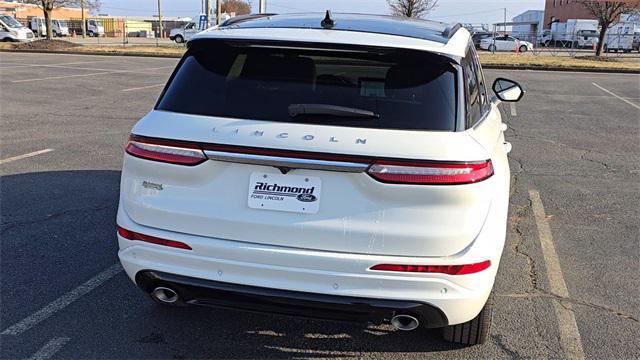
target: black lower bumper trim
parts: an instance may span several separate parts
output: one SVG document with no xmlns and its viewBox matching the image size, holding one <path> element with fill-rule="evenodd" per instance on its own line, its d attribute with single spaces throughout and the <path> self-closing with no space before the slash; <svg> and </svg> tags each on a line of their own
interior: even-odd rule
<svg viewBox="0 0 640 360">
<path fill-rule="evenodd" d="M 409 314 L 419 318 L 423 326 L 431 328 L 447 326 L 448 321 L 444 313 L 439 309 L 427 303 L 415 301 L 391 300 L 342 296 L 292 291 L 226 283 L 148 270 L 137 272 L 136 277 L 136 284 L 149 294 L 156 286 L 172 287 L 186 303 L 191 304 L 257 312 L 262 312 L 330 320 L 380 323 L 391 318 L 394 313 Z"/>
</svg>

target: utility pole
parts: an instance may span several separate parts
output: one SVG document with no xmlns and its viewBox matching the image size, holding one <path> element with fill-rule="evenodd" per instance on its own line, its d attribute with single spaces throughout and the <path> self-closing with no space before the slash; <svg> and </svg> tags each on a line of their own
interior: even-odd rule
<svg viewBox="0 0 640 360">
<path fill-rule="evenodd" d="M 84 0 L 80 0 L 81 12 L 81 25 L 82 37 L 85 38 L 86 38 L 86 26 L 85 11 Z"/>
<path fill-rule="evenodd" d="M 266 13 L 266 0 L 259 0 L 259 13 L 263 14 Z"/>
<path fill-rule="evenodd" d="M 222 9 L 221 8 L 221 0 L 216 0 L 216 25 L 219 25 L 221 22 Z"/>
<path fill-rule="evenodd" d="M 159 28 L 159 38 L 162 39 L 163 37 L 163 26 L 162 19 L 161 4 L 161 0 L 158 0 L 157 2 L 158 10 Z"/>
<path fill-rule="evenodd" d="M 205 29 L 209 27 L 210 17 L 210 0 L 204 0 L 204 5 L 203 12 L 206 16 Z"/>
<path fill-rule="evenodd" d="M 506 35 L 507 31 L 506 33 L 507 14 L 507 10 L 508 9 L 504 8 L 504 20 L 503 27 L 504 35 Z"/>
</svg>

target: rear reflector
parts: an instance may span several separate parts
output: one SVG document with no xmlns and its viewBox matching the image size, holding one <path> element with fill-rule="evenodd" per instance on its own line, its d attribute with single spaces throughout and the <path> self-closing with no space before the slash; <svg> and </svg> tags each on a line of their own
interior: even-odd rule
<svg viewBox="0 0 640 360">
<path fill-rule="evenodd" d="M 189 144 L 178 143 L 174 143 L 170 141 L 162 140 L 155 141 L 147 138 L 142 140 L 132 136 L 129 141 L 125 150 L 129 154 L 140 158 L 174 164 L 192 166 L 197 165 L 207 160 L 207 158 L 201 149 Z"/>
<path fill-rule="evenodd" d="M 159 245 L 188 250 L 193 250 L 190 246 L 184 243 L 155 237 L 134 232 L 123 228 L 117 225 L 117 231 L 119 235 L 129 240 L 136 241 L 141 241 Z"/>
<path fill-rule="evenodd" d="M 370 270 L 382 271 L 403 272 L 436 273 L 441 273 L 451 275 L 463 275 L 476 273 L 484 270 L 490 267 L 491 264 L 490 259 L 479 263 L 462 265 L 405 265 L 383 264 L 376 265 L 370 268 Z"/>
<path fill-rule="evenodd" d="M 382 161 L 376 162 L 369 168 L 368 172 L 370 176 L 379 181 L 387 183 L 404 184 L 422 184 L 447 185 L 475 183 L 486 179 L 494 174 L 491 160 L 481 162 L 473 163 L 422 162 L 388 161 Z"/>
</svg>

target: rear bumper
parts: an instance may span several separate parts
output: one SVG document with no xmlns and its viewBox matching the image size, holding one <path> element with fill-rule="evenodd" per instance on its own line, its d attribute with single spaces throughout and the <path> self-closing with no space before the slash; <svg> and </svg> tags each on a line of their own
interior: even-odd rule
<svg viewBox="0 0 640 360">
<path fill-rule="evenodd" d="M 159 280 L 171 282 L 192 292 L 187 298 L 201 305 L 229 306 L 216 300 L 227 291 L 237 294 L 247 289 L 267 289 L 271 292 L 285 295 L 278 298 L 300 298 L 299 294 L 305 294 L 305 300 L 296 314 L 313 312 L 315 317 L 327 318 L 326 304 L 340 303 L 340 319 L 347 312 L 363 313 L 362 317 L 370 321 L 388 316 L 399 308 L 431 306 L 441 312 L 449 325 L 459 324 L 473 319 L 483 307 L 492 289 L 504 240 L 504 220 L 494 219 L 495 225 L 486 224 L 481 234 L 467 250 L 458 256 L 439 258 L 392 256 L 331 252 L 273 246 L 189 235 L 142 226 L 133 222 L 121 208 L 118 214 L 118 226 L 147 235 L 188 243 L 194 250 L 175 249 L 164 246 L 129 240 L 117 235 L 120 249 L 118 256 L 129 278 L 139 284 L 146 283 L 139 278 L 153 273 Z M 383 263 L 428 264 L 432 265 L 474 263 L 489 259 L 492 263 L 492 267 L 478 273 L 466 275 L 451 275 L 432 273 L 399 273 L 369 270 L 374 265 Z M 281 309 L 269 303 L 272 296 L 267 294 L 246 305 L 233 307 L 281 313 Z M 364 306 L 365 310 L 341 306 L 350 302 Z M 171 274 L 172 278 L 161 278 L 159 274 Z M 378 306 L 376 301 L 390 305 Z M 330 314 L 335 310 L 328 306 Z M 439 323 L 431 319 L 433 325 Z"/>
<path fill-rule="evenodd" d="M 235 284 L 214 281 L 154 271 L 141 271 L 136 274 L 135 280 L 138 286 L 145 292 L 150 292 L 157 286 L 169 287 L 175 290 L 185 302 L 189 304 L 258 312 L 262 312 L 311 318 L 344 321 L 381 323 L 392 318 L 395 313 L 409 314 L 418 318 L 425 327 L 442 327 L 448 325 L 448 320 L 442 311 L 425 302 L 377 299 L 332 295 L 283 290 Z"/>
</svg>

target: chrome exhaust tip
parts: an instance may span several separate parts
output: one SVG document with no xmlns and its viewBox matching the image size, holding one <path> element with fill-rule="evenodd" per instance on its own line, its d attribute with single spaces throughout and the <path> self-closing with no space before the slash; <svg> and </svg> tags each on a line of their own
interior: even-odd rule
<svg viewBox="0 0 640 360">
<path fill-rule="evenodd" d="M 154 298 L 163 303 L 170 304 L 177 302 L 179 298 L 178 294 L 173 289 L 165 287 L 157 287 L 150 293 Z"/>
<path fill-rule="evenodd" d="M 399 330 L 405 331 L 409 331 L 414 330 L 419 327 L 419 320 L 415 317 L 410 315 L 402 314 L 392 316 L 391 323 L 393 327 Z"/>
</svg>

